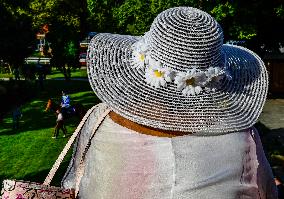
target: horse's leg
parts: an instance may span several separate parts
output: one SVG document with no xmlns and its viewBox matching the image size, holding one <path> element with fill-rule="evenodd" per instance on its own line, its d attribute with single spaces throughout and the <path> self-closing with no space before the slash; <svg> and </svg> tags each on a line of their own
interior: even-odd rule
<svg viewBox="0 0 284 199">
<path fill-rule="evenodd" d="M 67 131 L 64 121 L 61 123 L 63 123 L 62 128 L 64 135 L 65 138 L 67 135 Z"/>
<path fill-rule="evenodd" d="M 60 126 L 59 127 L 59 122 L 57 122 L 55 128 L 54 129 L 53 138 L 57 138 L 58 134 L 59 134 L 59 130 Z"/>
<path fill-rule="evenodd" d="M 83 118 L 86 112 L 84 106 L 81 104 L 76 104 L 74 107 L 76 111 L 77 112 L 75 112 L 77 116 L 81 119 Z"/>
<path fill-rule="evenodd" d="M 62 131 L 64 135 L 65 138 L 66 136 L 66 131 L 64 130 L 66 130 L 64 125 L 64 121 L 60 120 L 59 122 L 58 120 L 58 133 L 60 129 L 61 131 L 62 129 Z"/>
</svg>

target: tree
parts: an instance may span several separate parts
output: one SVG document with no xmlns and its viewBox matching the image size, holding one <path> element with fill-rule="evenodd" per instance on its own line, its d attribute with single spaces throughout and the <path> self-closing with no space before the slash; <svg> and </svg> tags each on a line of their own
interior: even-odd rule
<svg viewBox="0 0 284 199">
<path fill-rule="evenodd" d="M 113 16 L 115 20 L 117 25 L 117 29 L 119 33 L 125 34 L 140 35 L 149 30 L 153 16 L 150 10 L 149 9 L 149 5 L 150 7 L 149 1 L 137 0 L 126 0 L 123 4 L 118 7 L 113 9 Z"/>
<path fill-rule="evenodd" d="M 140 35 L 148 31 L 155 17 L 162 11 L 175 6 L 187 6 L 199 8 L 211 14 L 220 23 L 224 30 L 225 41 L 229 39 L 240 40 L 245 40 L 257 47 L 260 43 L 265 43 L 269 46 L 276 46 L 280 41 L 284 46 L 284 5 L 283 0 L 268 1 L 266 0 L 217 0 L 213 1 L 203 0 L 178 0 L 174 1 L 170 0 L 84 0 L 80 1 L 74 0 L 30 0 L 14 1 L 2 0 L 0 4 L 0 24 L 1 28 L 0 35 L 0 60 L 4 60 L 17 67 L 22 63 L 25 57 L 29 55 L 35 46 L 35 33 L 40 30 L 44 24 L 49 24 L 49 30 L 45 38 L 51 43 L 54 65 L 62 69 L 67 64 L 71 65 L 70 58 L 70 51 L 65 49 L 76 49 L 72 59 L 77 56 L 79 40 L 84 38 L 87 31 L 108 32 L 124 34 Z"/>
<path fill-rule="evenodd" d="M 123 3 L 109 10 L 113 10 L 113 18 L 115 19 L 118 32 L 124 34 L 140 35 L 149 30 L 151 24 L 156 16 L 161 12 L 166 9 L 177 6 L 184 6 L 195 7 L 203 10 L 212 15 L 221 25 L 224 31 L 224 35 L 225 41 L 233 39 L 234 40 L 243 40 L 247 42 L 248 46 L 254 50 L 257 50 L 261 43 L 267 43 L 268 46 L 279 42 L 280 41 L 284 47 L 283 37 L 284 33 L 284 3 L 280 0 L 273 1 L 273 2 L 265 0 L 254 0 L 250 1 L 244 0 L 218 0 L 214 1 L 202 0 L 178 0 L 174 1 L 168 0 L 125 0 Z"/>
<path fill-rule="evenodd" d="M 1 29 L 0 34 L 0 58 L 12 65 L 12 66 L 17 68 L 20 67 L 23 62 L 25 57 L 29 55 L 32 51 L 35 43 L 35 34 L 32 28 L 32 20 L 28 15 L 25 10 L 25 5 L 26 1 L 19 2 L 15 1 L 1 1 L 0 6 L 0 25 Z"/>
<path fill-rule="evenodd" d="M 70 80 L 71 76 L 71 67 L 76 68 L 78 64 L 78 46 L 77 46 L 75 41 L 69 40 L 64 47 L 64 51 L 63 53 L 64 57 L 63 60 L 66 60 L 63 67 L 62 66 L 62 71 L 66 80 Z"/>
<path fill-rule="evenodd" d="M 45 24 L 49 24 L 49 31 L 46 35 L 46 39 L 51 43 L 52 52 L 53 56 L 52 58 L 52 62 L 56 67 L 61 68 L 65 76 L 65 65 L 71 64 L 69 60 L 70 56 L 66 50 L 66 46 L 68 46 L 72 40 L 73 47 L 78 49 L 78 45 L 80 40 L 86 33 L 86 26 L 83 24 L 86 24 L 86 1 L 68 0 L 48 0 L 44 1 L 40 0 L 32 0 L 29 6 L 30 11 L 30 15 L 33 19 L 33 26 L 35 29 L 39 29 Z"/>
<path fill-rule="evenodd" d="M 117 26 L 116 22 L 113 17 L 113 10 L 123 2 L 123 0 L 87 0 L 88 16 L 88 22 L 91 26 L 89 27 L 92 31 L 103 32 L 116 32 Z"/>
<path fill-rule="evenodd" d="M 219 20 L 225 19 L 229 15 L 231 11 L 227 11 L 228 4 L 222 7 L 224 1 L 218 1 L 214 2 L 202 0 L 178 0 L 174 1 L 170 0 L 145 0 L 147 1 L 139 0 L 125 0 L 123 4 L 118 7 L 113 9 L 113 16 L 117 22 L 119 32 L 122 33 L 132 34 L 136 35 L 140 35 L 149 30 L 151 24 L 156 16 L 161 12 L 169 8 L 180 6 L 184 6 L 195 7 L 216 15 L 219 16 Z M 213 7 L 216 6 L 216 8 Z"/>
</svg>

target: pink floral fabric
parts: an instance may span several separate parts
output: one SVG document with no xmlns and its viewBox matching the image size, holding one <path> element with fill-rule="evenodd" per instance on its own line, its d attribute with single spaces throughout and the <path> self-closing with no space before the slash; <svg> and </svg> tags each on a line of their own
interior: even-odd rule
<svg viewBox="0 0 284 199">
<path fill-rule="evenodd" d="M 66 199 L 74 199 L 75 197 L 75 193 L 73 189 L 65 189 L 57 187 L 43 185 L 39 183 L 10 180 L 4 180 L 2 184 L 1 196 L 0 198 L 5 199 L 59 199 L 57 198 Z"/>
</svg>

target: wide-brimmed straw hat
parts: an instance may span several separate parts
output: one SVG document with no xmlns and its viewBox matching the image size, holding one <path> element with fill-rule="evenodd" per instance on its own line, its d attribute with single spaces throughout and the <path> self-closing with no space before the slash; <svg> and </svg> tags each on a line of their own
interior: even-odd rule
<svg viewBox="0 0 284 199">
<path fill-rule="evenodd" d="M 236 46 L 223 44 L 223 33 L 222 29 L 215 19 L 205 12 L 195 8 L 187 7 L 177 7 L 166 10 L 157 16 L 151 26 L 150 30 L 140 37 L 104 33 L 96 35 L 91 41 L 88 50 L 87 61 L 89 81 L 97 96 L 117 113 L 126 118 L 140 124 L 160 129 L 212 135 L 240 131 L 251 127 L 257 120 L 263 107 L 267 93 L 268 85 L 268 75 L 263 61 L 253 52 L 245 48 Z"/>
</svg>

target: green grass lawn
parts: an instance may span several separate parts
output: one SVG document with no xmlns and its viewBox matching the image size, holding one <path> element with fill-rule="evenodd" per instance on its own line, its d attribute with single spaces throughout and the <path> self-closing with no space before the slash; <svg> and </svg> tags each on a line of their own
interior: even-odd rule
<svg viewBox="0 0 284 199">
<path fill-rule="evenodd" d="M 72 69 L 71 72 L 71 78 L 87 78 L 87 70 L 84 68 L 80 69 Z M 49 73 L 47 76 L 47 78 L 51 79 L 58 78 L 64 78 L 64 76 L 62 72 L 53 68 L 50 75 Z M 0 78 L 14 78 L 13 74 L 7 73 L 0 73 Z"/>
<path fill-rule="evenodd" d="M 87 70 L 85 69 L 77 69 L 75 70 L 71 70 L 71 78 L 87 78 Z M 64 76 L 62 72 L 58 70 L 54 69 L 53 68 L 51 74 L 49 74 L 48 73 L 47 78 L 53 79 L 54 78 L 64 78 Z"/>
<path fill-rule="evenodd" d="M 13 78 L 13 74 L 7 73 L 0 73 L 0 78 Z"/>
<path fill-rule="evenodd" d="M 12 121 L 11 114 L 7 114 L 0 126 L 0 182 L 4 179 L 17 179 L 42 182 L 45 178 L 53 164 L 68 140 L 68 138 L 63 138 L 62 132 L 60 132 L 58 139 L 51 139 L 55 123 L 56 117 L 53 112 L 44 112 L 45 107 L 48 99 L 51 98 L 54 100 L 60 101 L 61 95 L 60 97 L 61 90 L 67 90 L 71 98 L 71 103 L 82 103 L 87 109 L 100 102 L 99 101 L 91 89 L 88 82 L 80 81 L 71 81 L 67 82 L 63 81 L 57 81 L 47 80 L 44 82 L 45 86 L 45 90 L 36 94 L 36 97 L 22 105 L 21 109 L 23 116 L 20 122 L 20 129 L 16 131 L 12 129 Z M 53 184 L 58 186 L 63 175 L 68 165 L 73 150 L 70 150 L 62 165 L 54 179 Z M 79 118 L 74 117 L 66 120 L 67 130 L 70 137 L 81 120 Z"/>
</svg>

